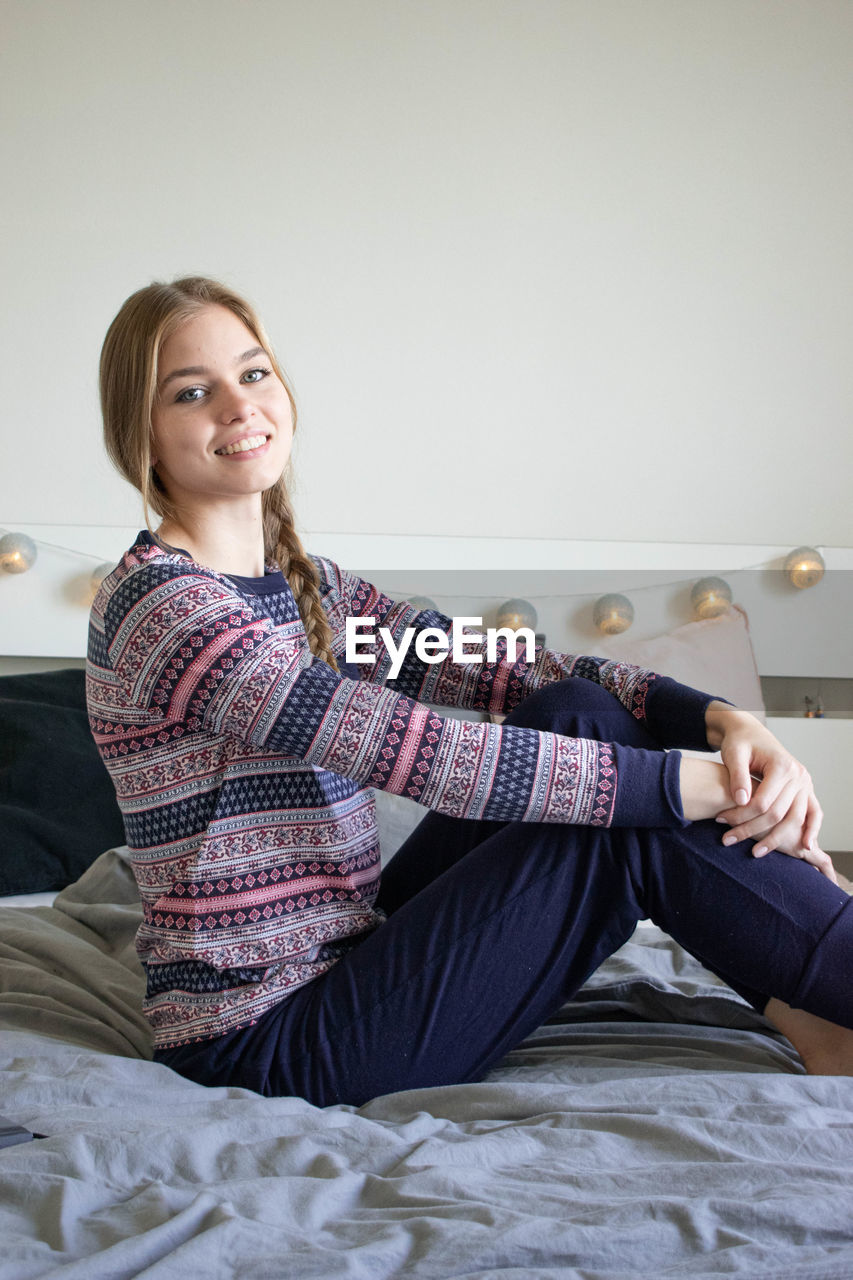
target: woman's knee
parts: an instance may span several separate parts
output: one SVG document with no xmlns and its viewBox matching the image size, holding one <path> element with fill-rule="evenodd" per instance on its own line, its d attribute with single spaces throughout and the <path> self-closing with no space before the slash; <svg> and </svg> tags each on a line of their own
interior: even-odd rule
<svg viewBox="0 0 853 1280">
<path fill-rule="evenodd" d="M 548 684 L 532 694 L 516 707 L 507 718 L 507 723 L 524 727 L 548 730 L 566 735 L 650 748 L 658 746 L 641 723 L 621 704 L 615 695 L 592 681 L 579 677 L 568 677 Z"/>
</svg>

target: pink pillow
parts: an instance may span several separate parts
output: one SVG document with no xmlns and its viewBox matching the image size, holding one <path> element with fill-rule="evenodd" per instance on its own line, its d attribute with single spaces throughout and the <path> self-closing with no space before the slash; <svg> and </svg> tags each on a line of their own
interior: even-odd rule
<svg viewBox="0 0 853 1280">
<path fill-rule="evenodd" d="M 622 659 L 705 692 L 721 696 L 765 721 L 766 713 L 746 613 L 740 606 L 734 605 L 726 613 L 716 618 L 688 623 L 667 634 L 644 640 L 632 640 L 629 634 L 593 642 L 595 656 Z"/>
</svg>

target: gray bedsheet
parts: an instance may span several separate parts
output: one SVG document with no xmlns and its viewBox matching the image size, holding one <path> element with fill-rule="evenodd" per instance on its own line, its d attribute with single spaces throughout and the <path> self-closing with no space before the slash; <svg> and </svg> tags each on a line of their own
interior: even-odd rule
<svg viewBox="0 0 853 1280">
<path fill-rule="evenodd" d="M 49 908 L 0 909 L 0 1112 L 48 1137 L 0 1152 L 0 1280 L 53 1276 L 69 1280 L 260 1277 L 501 1277 L 689 1277 L 734 1275 L 849 1280 L 853 1269 L 853 1080 L 806 1076 L 793 1049 L 748 1007 L 656 929 L 641 929 L 565 1009 L 501 1063 L 482 1084 L 407 1092 L 377 1099 L 363 1107 L 317 1109 L 297 1099 L 264 1099 L 248 1091 L 197 1087 L 151 1061 L 147 1028 L 138 1010 L 142 984 L 132 942 L 139 911 L 131 875 L 113 850 Z"/>
</svg>

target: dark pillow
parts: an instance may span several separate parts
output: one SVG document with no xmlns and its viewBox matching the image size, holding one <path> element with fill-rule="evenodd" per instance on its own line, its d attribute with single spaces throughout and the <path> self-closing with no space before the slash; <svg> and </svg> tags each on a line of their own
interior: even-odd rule
<svg viewBox="0 0 853 1280">
<path fill-rule="evenodd" d="M 75 881 L 104 850 L 125 844 L 124 828 L 112 783 L 89 730 L 85 699 L 85 672 L 81 669 L 66 669 L 45 673 L 0 677 L 0 895 L 56 891 Z"/>
</svg>

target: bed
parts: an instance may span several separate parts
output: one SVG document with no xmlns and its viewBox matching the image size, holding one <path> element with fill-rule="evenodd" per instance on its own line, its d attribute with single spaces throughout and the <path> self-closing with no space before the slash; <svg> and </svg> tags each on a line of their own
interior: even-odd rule
<svg viewBox="0 0 853 1280">
<path fill-rule="evenodd" d="M 234 1277 L 561 1277 L 606 1278 L 734 1275 L 844 1280 L 853 1275 L 853 1079 L 807 1076 L 794 1050 L 766 1021 L 656 928 L 644 924 L 567 1005 L 477 1084 L 411 1091 L 375 1099 L 364 1106 L 317 1108 L 295 1098 L 265 1099 L 247 1090 L 199 1087 L 151 1061 L 149 1033 L 140 1012 L 142 977 L 133 946 L 140 908 L 108 779 L 87 737 L 80 671 L 0 679 L 0 824 L 5 904 L 24 892 L 45 895 L 26 907 L 0 904 L 0 1114 L 39 1137 L 0 1148 L 0 1280 Z M 397 803 L 380 805 L 383 848 L 401 839 L 413 816 Z"/>
</svg>

